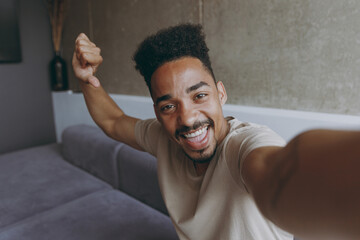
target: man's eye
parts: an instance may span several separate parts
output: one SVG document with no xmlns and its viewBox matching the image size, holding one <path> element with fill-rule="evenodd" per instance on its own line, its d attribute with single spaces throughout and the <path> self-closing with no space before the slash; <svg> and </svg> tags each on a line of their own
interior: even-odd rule
<svg viewBox="0 0 360 240">
<path fill-rule="evenodd" d="M 195 97 L 195 99 L 201 99 L 207 96 L 207 94 L 203 93 L 199 93 L 201 94 L 197 94 Z"/>
<path fill-rule="evenodd" d="M 164 112 L 168 112 L 174 109 L 175 106 L 170 104 L 166 105 L 162 107 L 161 106 L 161 111 Z"/>
</svg>

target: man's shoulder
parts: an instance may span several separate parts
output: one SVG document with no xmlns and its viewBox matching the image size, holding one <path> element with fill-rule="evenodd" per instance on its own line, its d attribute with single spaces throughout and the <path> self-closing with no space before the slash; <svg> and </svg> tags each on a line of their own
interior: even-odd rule
<svg viewBox="0 0 360 240">
<path fill-rule="evenodd" d="M 258 131 L 270 129 L 266 126 L 250 122 L 246 122 L 238 120 L 237 118 L 232 117 L 228 117 L 226 118 L 230 126 L 230 129 L 228 134 L 229 138 L 231 136 L 235 136 L 241 133 L 254 131 Z"/>
<path fill-rule="evenodd" d="M 141 132 L 148 131 L 154 129 L 160 129 L 161 127 L 161 125 L 159 121 L 155 118 L 151 118 L 149 119 L 145 119 L 139 120 L 136 124 L 135 128 L 136 130 L 134 131 L 143 131 Z"/>
<path fill-rule="evenodd" d="M 156 155 L 157 147 L 159 140 L 166 136 L 163 131 L 161 123 L 156 119 L 146 119 L 144 120 L 140 120 L 136 123 L 135 130 L 135 134 L 137 143 L 146 151 L 153 155 Z"/>
<path fill-rule="evenodd" d="M 230 130 L 224 141 L 224 146 L 223 150 L 232 154 L 229 154 L 238 157 L 244 154 L 246 155 L 250 151 L 256 148 L 266 146 L 282 146 L 286 143 L 282 138 L 268 127 L 267 126 L 254 123 L 240 121 L 235 118 L 233 118 L 228 121 L 230 125 Z"/>
</svg>

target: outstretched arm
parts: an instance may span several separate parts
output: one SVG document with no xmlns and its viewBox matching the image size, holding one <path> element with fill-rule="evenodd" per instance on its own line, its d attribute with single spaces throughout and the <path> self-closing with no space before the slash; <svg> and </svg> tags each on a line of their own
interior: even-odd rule
<svg viewBox="0 0 360 240">
<path fill-rule="evenodd" d="M 90 114 L 97 125 L 109 136 L 117 140 L 125 143 L 137 149 L 142 150 L 140 146 L 136 143 L 135 136 L 135 124 L 139 120 L 126 115 L 117 105 L 101 86 L 99 79 L 94 76 L 95 73 L 103 60 L 100 54 L 100 49 L 92 42 L 88 38 L 85 34 L 81 33 L 76 40 L 72 63 L 75 75 L 79 80 L 82 91 Z"/>
<path fill-rule="evenodd" d="M 360 132 L 323 130 L 314 130 L 303 133 L 296 137 L 284 148 L 270 147 L 256 149 L 245 159 L 243 167 L 243 177 L 246 185 L 263 214 L 277 225 L 299 237 L 306 239 L 360 239 Z"/>
</svg>

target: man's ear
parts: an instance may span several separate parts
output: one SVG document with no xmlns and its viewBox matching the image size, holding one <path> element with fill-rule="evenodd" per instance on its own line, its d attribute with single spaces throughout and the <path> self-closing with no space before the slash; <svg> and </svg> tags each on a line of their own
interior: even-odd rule
<svg viewBox="0 0 360 240">
<path fill-rule="evenodd" d="M 219 100 L 222 106 L 223 105 L 226 103 L 227 99 L 227 95 L 226 90 L 222 82 L 220 81 L 219 81 L 216 83 L 218 92 Z"/>
</svg>

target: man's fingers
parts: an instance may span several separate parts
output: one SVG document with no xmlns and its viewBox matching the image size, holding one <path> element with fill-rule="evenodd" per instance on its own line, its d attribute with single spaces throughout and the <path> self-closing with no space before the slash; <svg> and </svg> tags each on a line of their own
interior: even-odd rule
<svg viewBox="0 0 360 240">
<path fill-rule="evenodd" d="M 73 57 L 73 68 L 76 76 L 81 80 L 85 82 L 90 84 L 95 87 L 100 87 L 100 82 L 94 75 L 99 65 L 102 63 L 103 59 L 100 54 L 101 50 L 92 42 L 89 39 L 84 33 L 80 33 L 75 42 L 75 49 Z"/>
<path fill-rule="evenodd" d="M 92 42 L 90 40 L 85 34 L 81 33 L 77 38 L 75 41 L 75 44 L 78 45 L 84 45 L 97 46 Z"/>
<path fill-rule="evenodd" d="M 75 48 L 76 56 L 79 61 L 82 68 L 84 68 L 89 64 L 93 66 L 96 69 L 98 65 L 102 63 L 103 59 L 100 54 L 101 51 L 100 48 L 96 47 L 96 45 L 90 41 L 88 37 L 83 33 L 81 33 L 76 40 L 76 44 Z"/>
<path fill-rule="evenodd" d="M 89 40 L 89 39 L 85 33 L 80 33 L 78 36 L 78 38 L 86 39 Z"/>
<path fill-rule="evenodd" d="M 89 64 L 95 67 L 96 67 L 102 63 L 103 59 L 100 55 L 92 53 L 80 53 L 80 56 L 78 58 L 80 61 L 82 67 L 86 67 Z"/>
<path fill-rule="evenodd" d="M 100 48 L 87 45 L 79 45 L 77 46 L 76 47 L 76 52 L 84 52 L 95 53 L 100 54 L 101 51 Z"/>
<path fill-rule="evenodd" d="M 76 56 L 79 60 L 84 57 L 86 57 L 90 55 L 96 55 L 100 56 L 101 49 L 88 46 L 80 46 L 75 49 Z"/>
<path fill-rule="evenodd" d="M 87 46 L 85 45 L 96 47 L 96 45 L 92 42 L 90 40 L 86 40 L 84 39 L 78 38 L 75 43 L 76 46 Z"/>
</svg>

